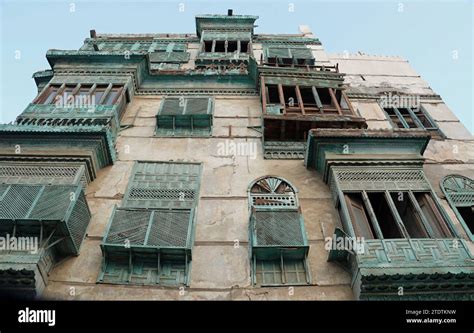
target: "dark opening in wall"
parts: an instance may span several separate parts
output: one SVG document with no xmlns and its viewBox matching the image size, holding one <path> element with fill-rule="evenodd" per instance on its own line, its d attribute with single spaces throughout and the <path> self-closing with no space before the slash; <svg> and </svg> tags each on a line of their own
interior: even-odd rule
<svg viewBox="0 0 474 333">
<path fill-rule="evenodd" d="M 225 41 L 216 41 L 215 44 L 215 48 L 214 52 L 225 52 Z"/>
<path fill-rule="evenodd" d="M 301 87 L 300 85 L 300 91 L 304 106 L 307 107 L 317 107 L 317 105 L 313 92 L 312 87 Z"/>
<path fill-rule="evenodd" d="M 449 237 L 453 234 L 451 232 L 445 223 L 441 213 L 437 207 L 433 199 L 430 194 L 421 192 L 413 193 L 420 208 L 431 228 L 433 233 L 433 237 L 438 238 L 442 238 Z"/>
<path fill-rule="evenodd" d="M 247 41 L 241 41 L 241 48 L 240 52 L 242 53 L 246 53 L 248 52 L 248 48 L 249 42 Z"/>
<path fill-rule="evenodd" d="M 418 127 L 414 120 L 411 116 L 409 112 L 406 108 L 398 108 L 398 109 L 400 113 L 403 117 L 406 123 L 408 124 L 409 128 L 416 128 Z"/>
<path fill-rule="evenodd" d="M 297 107 L 299 106 L 297 97 L 296 92 L 295 86 L 283 86 L 283 92 L 286 106 L 291 107 Z"/>
<path fill-rule="evenodd" d="M 429 237 L 429 236 L 418 215 L 416 215 L 415 210 L 407 192 L 399 192 L 395 193 L 391 193 L 392 198 L 394 202 L 401 219 L 410 237 L 415 238 L 425 238 Z"/>
<path fill-rule="evenodd" d="M 371 204 L 375 214 L 384 238 L 402 238 L 404 237 L 399 230 L 395 218 L 392 216 L 390 208 L 385 197 L 384 193 L 380 192 L 369 192 L 368 195 Z"/>
<path fill-rule="evenodd" d="M 332 101 L 328 88 L 316 88 L 322 104 L 326 106 L 330 106 L 332 103 Z"/>
<path fill-rule="evenodd" d="M 237 51 L 238 47 L 238 45 L 237 41 L 228 41 L 227 52 L 231 53 Z"/>
<path fill-rule="evenodd" d="M 461 215 L 470 231 L 472 232 L 470 233 L 474 233 L 474 206 L 470 206 L 472 207 L 457 207 L 458 210 L 460 215 Z"/>
<path fill-rule="evenodd" d="M 212 43 L 214 42 L 210 41 L 204 41 L 204 51 L 207 52 L 212 52 Z"/>
<path fill-rule="evenodd" d="M 280 102 L 278 90 L 278 86 L 276 85 L 267 85 L 266 88 L 267 88 L 268 98 L 268 103 L 273 104 L 279 104 Z"/>
</svg>

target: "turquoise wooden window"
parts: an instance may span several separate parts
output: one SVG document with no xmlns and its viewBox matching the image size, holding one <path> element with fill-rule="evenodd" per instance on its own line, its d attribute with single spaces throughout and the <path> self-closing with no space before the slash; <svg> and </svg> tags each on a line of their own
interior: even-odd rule
<svg viewBox="0 0 474 333">
<path fill-rule="evenodd" d="M 213 99 L 210 97 L 203 97 L 194 96 L 190 97 L 167 97 L 163 99 L 156 117 L 157 122 L 156 131 L 156 136 L 173 136 L 177 137 L 198 136 L 210 136 L 212 132 L 213 114 Z"/>
<path fill-rule="evenodd" d="M 467 177 L 460 175 L 451 175 L 444 177 L 441 181 L 441 188 L 447 200 L 457 217 L 470 239 L 474 242 L 474 181 Z"/>
<path fill-rule="evenodd" d="M 337 193 L 337 199 L 345 231 L 353 237 L 361 237 L 367 240 L 374 239 L 421 238 L 454 238 L 456 233 L 440 204 L 439 200 L 426 179 L 422 169 L 418 167 L 392 168 L 387 169 L 374 167 L 361 169 L 354 167 L 332 167 L 333 177 L 333 193 Z"/>
<path fill-rule="evenodd" d="M 287 180 L 271 176 L 256 179 L 249 187 L 248 193 L 249 197 L 250 215 L 249 229 L 250 241 L 251 278 L 254 285 L 266 286 L 271 285 L 297 285 L 310 283 L 311 279 L 307 263 L 307 258 L 309 247 L 306 236 L 303 218 L 299 206 L 296 190 Z"/>
<path fill-rule="evenodd" d="M 47 277 L 49 273 L 56 264 L 66 257 L 78 255 L 90 221 L 91 215 L 81 185 L 50 185 L 24 184 L 27 180 L 25 176 L 21 178 L 2 168 L 9 173 L 8 179 L 21 183 L 11 184 L 0 183 L 0 237 L 6 239 L 17 240 L 15 248 L 9 248 L 0 255 L 0 297 L 33 298 L 40 296 L 47 282 Z M 55 174 L 57 170 L 46 169 L 44 173 Z M 74 172 L 66 171 L 71 177 Z"/>
<path fill-rule="evenodd" d="M 144 208 L 183 208 L 190 209 L 197 206 L 200 185 L 201 165 L 197 163 L 151 162 L 136 162 L 123 200 L 123 207 Z"/>
<path fill-rule="evenodd" d="M 314 65 L 315 59 L 312 53 L 311 49 L 305 46 L 292 46 L 284 45 L 280 46 L 277 45 L 273 46 L 268 46 L 264 48 L 265 63 L 268 65 L 277 66 L 287 66 L 310 65 Z"/>
<path fill-rule="evenodd" d="M 135 164 L 125 196 L 121 207 L 114 209 L 101 245 L 104 260 L 98 281 L 104 283 L 127 284 L 140 284 L 151 285 L 155 284 L 170 285 L 189 284 L 189 276 L 194 238 L 195 213 L 198 201 L 200 183 L 201 165 L 196 163 L 148 162 L 139 161 Z"/>
<path fill-rule="evenodd" d="M 55 246 L 59 256 L 78 255 L 91 215 L 81 185 L 41 185 L 19 184 L 0 184 L 0 233 L 3 237 L 7 234 L 19 236 L 28 236 L 39 237 L 39 246 Z"/>
</svg>

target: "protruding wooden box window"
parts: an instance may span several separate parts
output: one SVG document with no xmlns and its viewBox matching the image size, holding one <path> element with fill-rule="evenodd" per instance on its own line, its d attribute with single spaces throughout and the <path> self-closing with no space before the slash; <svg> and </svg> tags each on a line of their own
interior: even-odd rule
<svg viewBox="0 0 474 333">
<path fill-rule="evenodd" d="M 299 46 L 275 45 L 275 46 L 264 47 L 264 65 L 278 67 L 298 67 L 313 66 L 315 63 L 315 59 L 312 53 L 311 49 L 303 45 Z"/>
<path fill-rule="evenodd" d="M 201 39 L 202 43 L 201 52 L 206 53 L 220 53 L 227 54 L 232 53 L 245 54 L 249 54 L 251 38 L 251 34 L 248 32 L 225 32 L 203 31 Z"/>
<path fill-rule="evenodd" d="M 103 265 L 98 279 L 99 283 L 154 285 L 188 285 L 194 239 L 195 217 L 199 194 L 201 171 L 201 163 L 155 162 L 138 161 L 134 166 L 128 187 L 121 206 L 114 209 L 101 245 L 103 256 Z"/>
<path fill-rule="evenodd" d="M 210 97 L 191 96 L 187 97 L 166 97 L 162 102 L 156 117 L 157 121 L 156 132 L 157 136 L 187 137 L 190 136 L 197 137 L 202 136 L 204 137 L 212 135 L 213 113 L 213 99 Z"/>
<path fill-rule="evenodd" d="M 91 216 L 81 184 L 60 185 L 24 184 L 28 180 L 23 177 L 20 184 L 0 184 L 0 238 L 16 240 L 16 247 L 3 252 L 0 258 L 0 297 L 33 298 L 40 296 L 48 281 L 48 276 L 55 264 L 68 257 L 78 255 L 90 221 Z M 9 246 L 14 242 L 9 242 Z"/>
<path fill-rule="evenodd" d="M 448 175 L 441 180 L 441 188 L 447 200 L 470 239 L 474 242 L 474 181 L 467 177 L 460 175 Z"/>
<path fill-rule="evenodd" d="M 263 128 L 264 154 L 265 158 L 280 159 L 303 159 L 305 153 L 308 130 L 315 128 L 366 128 L 366 122 L 353 108 L 343 89 L 339 88 L 310 85 L 298 85 L 287 83 L 273 83 L 281 80 L 271 77 L 262 77 L 261 81 L 263 117 Z M 291 81 L 289 78 L 282 81 Z"/>
<path fill-rule="evenodd" d="M 249 226 L 250 243 L 251 273 L 252 283 L 259 286 L 280 285 L 292 285 L 309 284 L 311 280 L 307 260 L 309 248 L 302 215 L 298 202 L 296 189 L 287 181 L 281 178 L 269 176 L 256 179 L 249 187 L 248 191 L 250 208 L 251 212 Z"/>
<path fill-rule="evenodd" d="M 124 96 L 124 85 L 104 84 L 49 84 L 43 91 L 34 101 L 35 104 L 55 104 L 59 106 L 70 107 L 90 107 L 96 105 L 112 105 L 120 103 Z"/>
<path fill-rule="evenodd" d="M 342 115 L 356 116 L 357 115 L 343 90 L 339 89 L 313 86 L 305 86 L 281 84 L 267 84 L 264 86 L 265 100 L 264 114 L 273 115 Z"/>
</svg>

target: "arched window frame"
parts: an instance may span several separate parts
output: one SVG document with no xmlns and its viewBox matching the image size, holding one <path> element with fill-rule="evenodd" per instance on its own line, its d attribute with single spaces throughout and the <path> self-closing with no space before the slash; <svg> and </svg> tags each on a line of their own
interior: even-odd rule
<svg viewBox="0 0 474 333">
<path fill-rule="evenodd" d="M 311 276 L 307 258 L 309 251 L 309 246 L 306 234 L 303 217 L 299 205 L 296 188 L 286 179 L 271 175 L 256 178 L 248 187 L 249 213 L 249 257 L 251 265 L 251 277 L 253 285 L 269 286 L 282 285 L 306 285 L 311 283 Z"/>
</svg>

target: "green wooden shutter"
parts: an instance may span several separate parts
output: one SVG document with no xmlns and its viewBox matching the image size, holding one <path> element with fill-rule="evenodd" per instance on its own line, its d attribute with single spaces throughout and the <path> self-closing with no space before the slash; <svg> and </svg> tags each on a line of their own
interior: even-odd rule
<svg viewBox="0 0 474 333">
<path fill-rule="evenodd" d="M 139 162 L 135 164 L 133 173 L 123 201 L 123 207 L 146 208 L 194 208 L 197 204 L 200 182 L 201 165 L 196 163 L 172 163 L 162 162 L 158 163 L 152 162 Z"/>
<path fill-rule="evenodd" d="M 157 127 L 156 134 L 159 136 L 207 136 L 211 135 L 212 131 L 213 101 L 211 97 L 172 97 L 170 98 L 165 98 L 162 103 L 159 111 L 157 115 Z"/>
<path fill-rule="evenodd" d="M 195 212 L 198 200 L 200 183 L 201 165 L 197 163 L 149 162 L 137 162 L 134 166 L 128 187 L 121 208 L 115 208 L 112 215 L 101 245 L 103 251 L 104 261 L 98 282 L 126 284 L 158 284 L 173 285 L 189 283 L 189 271 L 194 235 Z"/>
</svg>

